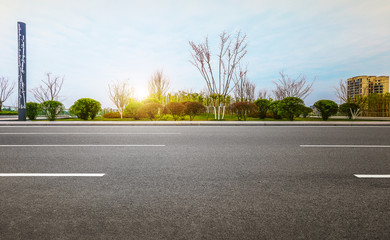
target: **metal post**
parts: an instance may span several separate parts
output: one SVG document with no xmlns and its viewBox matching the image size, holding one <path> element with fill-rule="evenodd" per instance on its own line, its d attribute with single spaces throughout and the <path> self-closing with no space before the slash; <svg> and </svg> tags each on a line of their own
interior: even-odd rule
<svg viewBox="0 0 390 240">
<path fill-rule="evenodd" d="M 18 120 L 21 121 L 26 121 L 26 27 L 25 23 L 21 22 L 17 22 L 18 36 Z"/>
</svg>

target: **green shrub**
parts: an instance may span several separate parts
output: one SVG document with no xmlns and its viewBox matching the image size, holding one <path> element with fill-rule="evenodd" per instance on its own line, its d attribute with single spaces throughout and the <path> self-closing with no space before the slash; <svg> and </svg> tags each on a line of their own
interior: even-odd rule
<svg viewBox="0 0 390 240">
<path fill-rule="evenodd" d="M 103 118 L 121 118 L 121 116 L 119 112 L 110 112 L 103 114 Z"/>
<path fill-rule="evenodd" d="M 1 112 L 0 110 L 0 115 L 18 115 L 18 111 L 8 111 L 2 110 Z"/>
<path fill-rule="evenodd" d="M 151 103 L 156 103 L 161 104 L 161 102 L 156 98 L 149 97 L 149 98 L 143 100 L 142 103 L 146 104 Z"/>
<path fill-rule="evenodd" d="M 42 103 L 41 102 L 40 107 L 43 113 L 47 118 L 48 120 L 53 121 L 57 118 L 58 114 L 59 114 L 64 110 L 64 106 L 61 102 L 55 101 L 46 101 Z"/>
<path fill-rule="evenodd" d="M 205 106 L 201 103 L 197 102 L 187 102 L 183 105 L 185 105 L 185 114 L 190 116 L 190 121 L 192 121 L 193 120 L 195 116 L 205 112 L 206 110 Z"/>
<path fill-rule="evenodd" d="M 94 119 L 99 111 L 101 110 L 101 106 L 100 102 L 90 98 L 82 98 L 78 100 L 70 107 L 69 111 L 71 115 L 74 115 L 81 119 L 86 120 L 90 117 L 92 119 Z"/>
<path fill-rule="evenodd" d="M 259 114 L 259 118 L 262 119 L 266 118 L 266 115 L 269 108 L 270 102 L 269 100 L 265 99 L 259 99 L 254 102 L 258 108 Z"/>
<path fill-rule="evenodd" d="M 252 112 L 257 110 L 257 106 L 253 103 L 249 102 L 238 102 L 231 104 L 231 109 L 234 114 L 236 114 L 238 120 L 246 120 L 247 115 L 251 113 Z"/>
<path fill-rule="evenodd" d="M 271 101 L 269 105 L 269 110 L 271 113 L 273 118 L 276 119 L 280 119 L 282 118 L 280 114 L 280 109 L 279 105 L 280 101 L 278 100 L 274 100 L 276 101 Z"/>
<path fill-rule="evenodd" d="M 136 120 L 140 119 L 139 118 L 137 114 L 138 109 L 144 104 L 141 102 L 131 101 L 126 107 L 124 111 L 124 114 L 129 116 L 130 117 L 135 119 Z"/>
<path fill-rule="evenodd" d="M 141 106 L 139 110 L 140 114 L 143 113 L 145 113 L 148 117 L 151 120 L 155 119 L 158 115 L 159 114 L 159 110 L 163 108 L 161 104 L 155 103 L 148 103 L 142 106 Z"/>
<path fill-rule="evenodd" d="M 26 112 L 27 117 L 31 120 L 35 120 L 38 115 L 38 114 L 40 110 L 40 105 L 39 103 L 31 102 L 27 102 L 26 105 L 26 110 L 27 114 Z"/>
<path fill-rule="evenodd" d="M 175 121 L 179 118 L 184 115 L 184 112 L 186 108 L 184 104 L 176 102 L 171 102 L 166 105 L 166 110 L 167 108 L 169 115 L 170 113 Z"/>
<path fill-rule="evenodd" d="M 313 112 L 313 109 L 309 107 L 307 107 L 305 106 L 302 110 L 302 114 L 305 119 L 311 112 Z"/>
<path fill-rule="evenodd" d="M 304 106 L 304 103 L 302 99 L 295 97 L 287 97 L 280 101 L 278 108 L 279 108 L 279 110 L 280 114 L 286 117 L 291 121 L 293 121 L 294 117 L 296 115 L 301 113 Z"/>
<path fill-rule="evenodd" d="M 327 121 L 330 116 L 337 114 L 338 110 L 338 106 L 334 101 L 328 100 L 320 100 L 316 102 L 315 102 L 313 106 L 320 112 L 321 116 L 324 121 Z"/>
<path fill-rule="evenodd" d="M 136 117 L 133 119 L 140 120 L 138 119 L 148 118 L 148 116 L 142 108 L 138 109 L 136 113 Z"/>
<path fill-rule="evenodd" d="M 352 115 L 351 110 L 354 112 L 355 112 L 361 108 L 356 104 L 354 103 L 344 103 L 339 106 L 339 112 L 347 116 L 348 116 L 349 119 L 352 119 Z"/>
</svg>

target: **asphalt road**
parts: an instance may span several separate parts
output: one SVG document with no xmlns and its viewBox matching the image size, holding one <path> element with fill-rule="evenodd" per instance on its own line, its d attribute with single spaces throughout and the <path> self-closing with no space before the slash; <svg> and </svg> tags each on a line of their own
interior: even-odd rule
<svg viewBox="0 0 390 240">
<path fill-rule="evenodd" d="M 197 127 L 193 126 L 181 127 L 87 127 L 0 127 L 0 173 L 105 173 L 103 177 L 0 177 L 0 239 L 390 239 L 390 179 L 358 179 L 354 174 L 390 174 L 390 148 L 381 147 L 390 144 L 390 127 Z M 378 147 L 343 147 L 338 145 L 380 145 Z M 304 147 L 300 145 L 336 145 L 340 147 Z"/>
</svg>

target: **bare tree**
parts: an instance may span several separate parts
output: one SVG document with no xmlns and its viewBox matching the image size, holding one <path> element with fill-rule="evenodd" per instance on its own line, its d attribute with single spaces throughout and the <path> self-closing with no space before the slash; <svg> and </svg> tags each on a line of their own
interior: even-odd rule
<svg viewBox="0 0 390 240">
<path fill-rule="evenodd" d="M 286 97 L 297 97 L 302 99 L 303 100 L 314 91 L 312 87 L 315 81 L 315 77 L 313 81 L 313 82 L 309 83 L 306 79 L 305 75 L 300 74 L 297 78 L 293 79 L 286 74 L 282 72 L 280 72 L 281 77 L 282 78 L 278 79 L 278 82 L 274 82 L 276 89 L 272 91 L 274 95 L 274 96 L 277 100 L 281 100 Z"/>
<path fill-rule="evenodd" d="M 261 99 L 265 99 L 269 98 L 267 89 L 260 89 L 258 92 L 258 98 Z"/>
<path fill-rule="evenodd" d="M 122 82 L 117 81 L 108 85 L 109 89 L 109 93 L 110 99 L 118 109 L 119 112 L 122 120 L 123 116 L 123 113 L 125 108 L 128 103 L 130 98 L 133 97 L 133 88 L 130 88 L 130 87 L 127 81 L 120 81 Z"/>
<path fill-rule="evenodd" d="M 255 93 L 256 85 L 252 82 L 248 80 L 247 75 L 247 69 L 246 67 L 244 71 L 240 66 L 238 74 L 236 71 L 235 75 L 233 79 L 235 84 L 233 92 L 235 97 L 236 101 L 246 101 L 253 102 L 255 97 L 254 98 Z"/>
<path fill-rule="evenodd" d="M 223 109 L 222 118 L 223 120 L 226 105 L 225 98 L 226 100 L 228 95 L 232 90 L 231 83 L 235 73 L 236 72 L 241 61 L 247 52 L 246 48 L 247 46 L 246 39 L 246 35 L 241 35 L 241 32 L 237 32 L 233 40 L 230 35 L 223 31 L 220 35 L 220 44 L 217 56 L 217 62 L 218 66 L 212 66 L 212 58 L 210 48 L 209 49 L 208 37 L 206 37 L 204 43 L 196 44 L 191 41 L 189 43 L 192 50 L 192 59 L 191 63 L 198 69 L 206 83 L 206 85 L 210 93 L 215 96 L 214 105 L 215 119 L 221 119 L 221 108 Z M 217 114 L 216 107 L 218 107 L 218 112 Z"/>
<path fill-rule="evenodd" d="M 160 102 L 162 101 L 170 87 L 170 83 L 169 79 L 165 77 L 162 70 L 157 70 L 159 71 L 155 71 L 148 83 L 148 86 L 149 94 L 156 97 Z"/>
<path fill-rule="evenodd" d="M 0 111 L 1 111 L 3 103 L 8 99 L 13 92 L 15 87 L 15 82 L 14 82 L 10 84 L 9 80 L 8 79 L 4 77 L 0 77 Z"/>
<path fill-rule="evenodd" d="M 234 80 L 234 89 L 233 91 L 235 99 L 237 102 L 246 101 L 245 99 L 246 93 L 246 84 L 248 80 L 247 75 L 247 68 L 246 66 L 244 70 L 240 65 L 237 72 L 236 70 L 234 73 L 233 82 Z"/>
<path fill-rule="evenodd" d="M 246 101 L 253 102 L 255 99 L 255 91 L 256 87 L 255 83 L 251 82 L 252 81 L 247 81 L 246 84 L 245 88 L 246 92 Z"/>
<path fill-rule="evenodd" d="M 347 102 L 348 102 L 349 98 L 348 97 L 348 90 L 347 81 L 340 79 L 339 81 L 339 85 L 335 87 L 334 88 L 336 97 L 339 99 L 340 103 Z"/>
<path fill-rule="evenodd" d="M 46 73 L 46 80 L 41 80 L 43 84 L 38 87 L 32 89 L 30 90 L 37 102 L 42 102 L 50 100 L 54 100 L 58 101 L 61 100 L 59 94 L 62 88 L 63 83 L 64 81 L 64 77 L 55 76 L 53 77 L 51 73 Z"/>
</svg>

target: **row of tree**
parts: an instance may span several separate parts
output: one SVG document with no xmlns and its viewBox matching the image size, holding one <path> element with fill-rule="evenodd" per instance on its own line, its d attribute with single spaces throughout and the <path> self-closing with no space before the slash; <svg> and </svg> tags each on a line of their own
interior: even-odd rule
<svg viewBox="0 0 390 240">
<path fill-rule="evenodd" d="M 349 97 L 348 92 L 348 83 L 344 80 L 340 80 L 338 85 L 335 89 L 336 95 L 340 101 L 340 103 L 345 103 L 351 106 L 350 111 L 353 117 L 353 118 L 360 115 L 364 116 L 377 117 L 390 117 L 390 93 L 369 93 L 368 87 L 363 87 L 361 95 L 357 95 L 353 98 Z"/>
<path fill-rule="evenodd" d="M 215 119 L 223 119 L 227 111 L 237 112 L 237 106 L 253 106 L 244 102 L 254 103 L 256 99 L 256 85 L 248 79 L 248 67 L 243 62 L 247 53 L 247 36 L 238 31 L 233 35 L 222 32 L 219 36 L 219 47 L 214 51 L 210 49 L 208 36 L 204 41 L 199 43 L 189 42 L 192 57 L 190 61 L 199 72 L 205 83 L 205 89 L 198 93 L 190 91 L 180 91 L 173 93 L 169 93 L 170 83 L 169 79 L 164 75 L 163 71 L 156 71 L 148 82 L 149 98 L 154 98 L 164 106 L 172 102 L 198 102 L 204 105 L 208 113 L 212 112 Z M 348 115 L 357 116 L 361 114 L 369 116 L 390 116 L 390 94 L 373 94 L 358 96 L 352 99 L 347 96 L 347 82 L 342 80 L 336 89 L 336 95 L 342 103 L 346 103 L 350 106 Z M 270 97 L 266 90 L 260 90 L 257 95 L 257 99 L 274 101 L 271 105 L 276 106 L 278 102 L 290 97 L 298 98 L 303 100 L 313 92 L 313 81 L 308 81 L 305 75 L 301 74 L 297 78 L 293 78 L 281 71 L 280 78 L 274 82 L 275 86 Z M 40 103 L 47 101 L 58 101 L 64 78 L 47 73 L 45 78 L 40 86 L 30 90 L 36 101 Z M 122 118 L 126 107 L 134 98 L 134 89 L 126 81 L 110 83 L 108 87 L 110 99 L 118 109 L 119 114 Z M 14 92 L 15 84 L 10 84 L 6 78 L 0 76 L 0 112 L 2 104 Z M 211 52 L 217 52 L 214 56 Z M 245 109 L 245 113 L 250 111 Z"/>
</svg>

